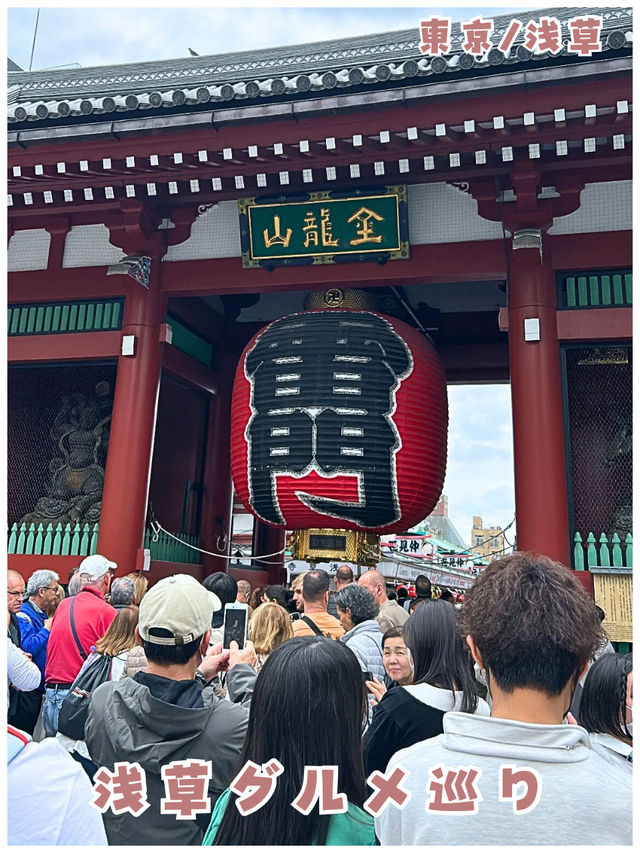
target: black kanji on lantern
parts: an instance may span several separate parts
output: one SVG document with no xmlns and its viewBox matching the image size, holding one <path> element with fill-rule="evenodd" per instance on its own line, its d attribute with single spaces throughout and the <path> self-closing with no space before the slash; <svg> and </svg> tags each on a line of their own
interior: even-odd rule
<svg viewBox="0 0 640 853">
<path fill-rule="evenodd" d="M 253 510 L 266 521 L 284 523 L 277 496 L 276 475 L 304 476 L 313 469 L 322 475 L 358 475 L 359 502 L 349 502 L 297 492 L 297 497 L 313 510 L 372 528 L 392 523 L 400 517 L 395 476 L 394 454 L 400 446 L 400 437 L 390 415 L 395 411 L 395 393 L 401 382 L 412 370 L 413 360 L 408 346 L 383 317 L 365 312 L 327 311 L 290 316 L 274 322 L 261 334 L 245 359 L 245 374 L 251 385 L 251 416 L 244 434 L 249 444 L 248 461 L 249 487 Z"/>
</svg>

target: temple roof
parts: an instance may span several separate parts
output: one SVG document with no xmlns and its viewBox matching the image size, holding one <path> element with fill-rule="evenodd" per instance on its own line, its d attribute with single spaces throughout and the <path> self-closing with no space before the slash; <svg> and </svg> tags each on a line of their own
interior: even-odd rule
<svg viewBox="0 0 640 853">
<path fill-rule="evenodd" d="M 258 104 L 267 99 L 307 99 L 337 90 L 354 93 L 441 82 L 446 78 L 480 77 L 537 66 L 553 68 L 631 54 L 632 8 L 607 8 L 561 7 L 493 17 L 492 44 L 497 45 L 514 17 L 523 22 L 544 17 L 557 17 L 563 24 L 563 49 L 557 54 L 535 54 L 525 48 L 523 27 L 506 56 L 494 46 L 479 58 L 461 50 L 464 37 L 458 22 L 451 25 L 451 52 L 445 56 L 427 57 L 419 51 L 418 8 L 414 29 L 298 45 L 209 56 L 199 56 L 140 63 L 71 69 L 29 71 L 9 70 L 8 77 L 9 100 L 8 119 L 13 129 L 34 124 L 59 124 L 80 115 L 86 122 L 109 113 L 134 118 L 142 113 L 197 110 L 212 102 Z M 603 15 L 602 50 L 589 58 L 567 53 L 566 20 L 590 15 Z"/>
</svg>

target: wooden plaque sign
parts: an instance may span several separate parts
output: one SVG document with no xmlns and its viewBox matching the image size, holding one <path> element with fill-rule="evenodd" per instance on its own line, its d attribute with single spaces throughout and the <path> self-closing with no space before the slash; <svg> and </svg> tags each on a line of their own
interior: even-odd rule
<svg viewBox="0 0 640 853">
<path fill-rule="evenodd" d="M 589 571 L 593 575 L 595 603 L 601 607 L 605 613 L 605 619 L 603 626 L 612 642 L 633 642 L 632 619 L 632 567 L 590 567 Z"/>
</svg>

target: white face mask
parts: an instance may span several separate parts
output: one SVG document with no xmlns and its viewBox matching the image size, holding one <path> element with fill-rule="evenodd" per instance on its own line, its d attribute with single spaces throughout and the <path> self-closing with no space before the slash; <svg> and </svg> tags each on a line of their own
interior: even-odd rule
<svg viewBox="0 0 640 853">
<path fill-rule="evenodd" d="M 633 740 L 633 722 L 631 722 L 626 725 L 626 728 L 632 740 Z"/>
</svg>

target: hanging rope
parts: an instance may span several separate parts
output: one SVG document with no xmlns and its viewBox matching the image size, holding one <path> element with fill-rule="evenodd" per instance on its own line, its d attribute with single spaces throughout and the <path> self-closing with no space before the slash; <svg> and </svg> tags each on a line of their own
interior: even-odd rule
<svg viewBox="0 0 640 853">
<path fill-rule="evenodd" d="M 232 560 L 237 558 L 234 556 L 229 556 L 214 552 L 208 551 L 185 541 L 167 530 L 154 517 L 150 522 L 151 529 L 153 530 L 152 541 L 157 542 L 159 538 L 160 531 L 180 543 L 200 553 L 216 557 L 227 560 Z M 243 555 L 243 558 L 247 558 L 253 560 L 261 560 L 270 557 L 278 556 L 285 553 L 286 546 L 280 550 L 271 554 L 261 555 Z"/>
</svg>

